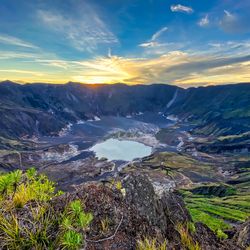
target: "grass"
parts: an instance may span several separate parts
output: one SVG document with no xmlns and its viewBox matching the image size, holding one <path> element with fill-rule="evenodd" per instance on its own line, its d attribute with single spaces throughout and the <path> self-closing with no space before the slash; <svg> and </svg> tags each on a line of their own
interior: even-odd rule
<svg viewBox="0 0 250 250">
<path fill-rule="evenodd" d="M 229 228 L 230 226 L 223 220 L 219 218 L 217 218 L 208 214 L 209 213 L 204 212 L 201 210 L 196 208 L 192 208 L 188 207 L 189 210 L 193 220 L 196 222 L 202 222 L 208 226 L 211 229 L 216 232 L 216 230 L 220 229 L 224 230 Z"/>
<path fill-rule="evenodd" d="M 189 227 L 191 226 L 186 226 L 188 227 L 179 224 L 177 227 L 177 229 L 179 233 L 181 238 L 181 242 L 185 249 L 190 250 L 201 250 L 200 246 L 199 246 L 198 242 L 195 242 L 192 238 L 192 237 L 189 232 Z"/>
<path fill-rule="evenodd" d="M 226 207 L 219 205 L 212 204 L 209 202 L 205 203 L 204 200 L 199 200 L 201 201 L 193 201 L 188 205 L 190 209 L 191 208 L 197 208 L 203 211 L 226 220 L 232 221 L 233 222 L 238 222 L 236 221 L 244 222 L 247 218 L 249 213 L 227 207 Z"/>
<path fill-rule="evenodd" d="M 83 238 L 81 234 L 76 232 L 72 230 L 69 230 L 64 234 L 62 243 L 63 247 L 63 249 L 70 249 L 74 250 L 75 249 L 79 249 L 81 246 L 83 242 Z"/>
<path fill-rule="evenodd" d="M 62 210 L 58 211 L 51 205 L 50 200 L 62 193 L 55 191 L 55 183 L 51 181 L 44 175 L 39 175 L 35 169 L 29 169 L 26 173 L 19 170 L 5 174 L 0 176 L 0 249 L 32 249 L 36 250 L 49 249 L 70 249 L 74 250 L 83 248 L 86 231 L 93 218 L 92 213 L 85 213 L 84 208 L 84 204 L 79 200 L 72 201 Z"/>
<path fill-rule="evenodd" d="M 182 194 L 186 203 L 188 209 L 195 223 L 196 222 L 202 222 L 215 232 L 219 238 L 223 238 L 223 239 L 227 237 L 223 231 L 232 227 L 232 224 L 237 223 L 243 222 L 249 218 L 250 214 L 250 194 L 246 192 L 244 193 L 236 193 L 235 195 L 227 196 L 222 198 L 211 196 L 213 197 L 209 197 L 204 195 L 195 195 L 190 192 L 186 190 L 182 190 Z"/>
<path fill-rule="evenodd" d="M 201 248 L 198 243 L 199 242 L 194 241 L 191 234 L 195 232 L 195 226 L 193 223 L 189 222 L 187 225 L 183 225 L 179 224 L 176 228 L 180 235 L 181 243 L 182 247 L 185 247 L 182 249 L 193 250 L 201 250 Z M 166 241 L 162 242 L 158 242 L 155 238 L 151 239 L 146 238 L 137 242 L 136 250 L 167 250 L 167 243 Z"/>
<path fill-rule="evenodd" d="M 106 217 L 100 221 L 101 228 L 101 232 L 105 235 L 109 230 L 110 226 L 110 219 L 107 217 Z"/>
<path fill-rule="evenodd" d="M 155 239 L 148 239 L 146 238 L 140 241 L 138 241 L 136 248 L 136 250 L 167 250 L 167 244 L 165 240 L 163 243 L 156 242 L 158 241 Z"/>
</svg>

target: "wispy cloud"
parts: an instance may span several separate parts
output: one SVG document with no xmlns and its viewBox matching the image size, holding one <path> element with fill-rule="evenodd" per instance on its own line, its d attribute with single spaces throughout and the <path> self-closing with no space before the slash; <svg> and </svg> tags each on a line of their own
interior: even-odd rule
<svg viewBox="0 0 250 250">
<path fill-rule="evenodd" d="M 97 57 L 93 59 L 78 61 L 56 60 L 52 59 L 36 60 L 31 64 L 35 67 L 34 70 L 16 69 L 1 69 L 1 79 L 6 79 L 10 77 L 11 80 L 20 79 L 23 81 L 55 82 L 62 83 L 69 81 L 76 81 L 84 83 L 113 83 L 122 82 L 128 84 L 148 84 L 158 82 L 188 86 L 242 82 L 250 81 L 250 44 L 239 44 L 233 42 L 227 45 L 234 53 L 216 53 L 221 48 L 227 47 L 222 45 L 216 46 L 211 46 L 211 50 L 206 53 L 191 53 L 179 51 L 172 51 L 163 55 L 148 58 L 122 57 L 111 55 L 104 57 Z M 24 63 L 20 66 L 25 67 Z"/>
<path fill-rule="evenodd" d="M 138 45 L 141 47 L 147 48 L 148 47 L 155 47 L 159 46 L 159 43 L 157 41 L 158 37 L 159 39 L 161 35 L 168 30 L 168 27 L 164 27 L 162 28 L 153 34 L 150 40 L 144 43 Z"/>
<path fill-rule="evenodd" d="M 171 9 L 172 12 L 181 12 L 190 14 L 194 12 L 194 10 L 190 7 L 179 4 L 175 5 L 171 5 L 170 9 Z"/>
<path fill-rule="evenodd" d="M 121 82 L 129 84 L 136 84 L 141 83 L 145 84 L 159 82 L 176 84 L 184 86 L 187 85 L 191 86 L 196 85 L 216 84 L 238 82 L 250 80 L 250 55 L 244 56 L 239 55 L 231 56 L 233 55 L 223 56 L 219 55 L 197 54 L 184 53 L 180 51 L 173 51 L 163 55 L 152 58 L 127 58 L 115 56 L 109 57 L 100 57 L 90 60 L 78 62 L 78 66 L 82 68 L 78 67 L 77 74 L 71 76 L 73 80 L 88 83 L 112 83 Z"/>
<path fill-rule="evenodd" d="M 139 46 L 145 48 L 154 47 L 158 46 L 158 43 L 156 42 L 151 41 L 147 41 L 147 42 L 139 44 Z"/>
<path fill-rule="evenodd" d="M 208 15 L 207 15 L 201 19 L 198 23 L 199 26 L 204 27 L 208 26 L 210 22 Z"/>
<path fill-rule="evenodd" d="M 207 44 L 212 47 L 211 53 L 216 54 L 230 55 L 234 54 L 237 55 L 242 56 L 248 54 L 250 54 L 250 41 L 248 40 L 244 40 L 246 41 L 236 41 L 218 42 L 214 42 Z M 211 50 L 207 49 L 208 52 Z"/>
<path fill-rule="evenodd" d="M 151 41 L 154 41 L 158 39 L 164 32 L 168 30 L 168 27 L 164 27 L 162 28 L 154 34 L 153 35 L 151 39 Z"/>
<path fill-rule="evenodd" d="M 38 16 L 42 22 L 46 25 L 46 27 L 57 32 L 61 34 L 62 38 L 66 38 L 71 44 L 74 48 L 80 51 L 85 51 L 92 52 L 97 49 L 99 45 L 107 44 L 106 45 L 114 44 L 118 43 L 118 39 L 109 29 L 103 20 L 99 16 L 92 7 L 86 4 L 87 3 L 82 3 L 82 5 L 77 7 L 79 12 L 66 15 L 58 11 L 46 10 L 38 10 Z"/>
<path fill-rule="evenodd" d="M 250 32 L 249 19 L 249 13 L 242 12 L 240 15 L 233 13 L 227 10 L 224 10 L 224 14 L 222 18 L 219 23 L 219 25 L 225 32 L 230 33 L 248 33 Z"/>
<path fill-rule="evenodd" d="M 22 59 L 37 58 L 37 54 L 33 53 L 16 52 L 14 51 L 0 51 L 0 60 L 7 59 Z"/>
<path fill-rule="evenodd" d="M 43 73 L 34 71 L 26 70 L 9 69 L 0 69 L 0 72 L 6 73 L 19 74 L 31 75 L 35 76 L 40 77 L 44 75 Z"/>
<path fill-rule="evenodd" d="M 69 68 L 69 63 L 72 64 L 72 62 L 68 62 L 63 60 L 55 59 L 37 59 L 34 61 L 43 65 L 56 67 L 60 68 L 65 69 Z"/>
<path fill-rule="evenodd" d="M 9 45 L 22 47 L 36 49 L 39 48 L 31 43 L 25 41 L 16 37 L 10 36 L 4 34 L 0 34 L 0 43 L 6 44 Z"/>
<path fill-rule="evenodd" d="M 170 42 L 166 41 L 166 36 L 167 35 L 163 36 L 165 33 L 168 34 L 168 37 L 170 37 L 170 34 L 165 32 L 169 32 L 169 28 L 165 26 L 156 32 L 152 35 L 151 39 L 138 45 L 140 47 L 144 49 L 144 55 L 148 55 L 153 56 L 158 55 L 162 55 L 171 51 L 174 51 L 182 49 L 187 46 L 187 43 L 189 42 Z"/>
</svg>

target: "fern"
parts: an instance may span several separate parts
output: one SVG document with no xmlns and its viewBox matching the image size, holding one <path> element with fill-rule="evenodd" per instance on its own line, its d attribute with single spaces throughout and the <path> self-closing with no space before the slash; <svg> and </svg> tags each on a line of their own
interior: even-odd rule
<svg viewBox="0 0 250 250">
<path fill-rule="evenodd" d="M 6 196 L 8 192 L 9 188 L 10 189 L 12 185 L 12 180 L 10 174 L 7 174 L 0 177 L 0 192 L 2 196 Z"/>
</svg>

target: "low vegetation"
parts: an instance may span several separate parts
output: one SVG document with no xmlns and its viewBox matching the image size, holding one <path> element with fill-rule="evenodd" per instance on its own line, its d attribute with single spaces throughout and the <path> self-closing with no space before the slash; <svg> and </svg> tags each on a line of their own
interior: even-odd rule
<svg viewBox="0 0 250 250">
<path fill-rule="evenodd" d="M 157 240 L 155 239 L 149 239 L 145 238 L 144 240 L 138 241 L 137 248 L 135 249 L 140 250 L 167 250 L 167 242 L 165 241 L 162 243 L 157 242 Z"/>
<path fill-rule="evenodd" d="M 213 166 L 208 163 L 204 162 L 201 162 L 194 159 L 190 156 L 186 154 L 180 153 L 166 152 L 162 152 L 155 155 L 151 158 L 146 161 L 142 162 L 145 164 L 151 165 L 152 166 L 161 164 L 162 167 L 169 170 L 169 172 L 174 170 L 180 172 L 191 171 L 200 175 L 204 176 L 211 177 L 214 175 Z"/>
<path fill-rule="evenodd" d="M 190 250 L 201 250 L 201 248 L 198 243 L 194 241 L 191 235 L 191 233 L 195 231 L 195 226 L 189 223 L 187 226 L 181 225 L 177 225 L 177 229 L 179 233 L 181 238 L 181 242 L 185 249 Z"/>
<path fill-rule="evenodd" d="M 25 172 L 18 170 L 0 176 L 0 249 L 33 249 L 37 250 L 44 249 L 79 249 L 84 246 L 86 231 L 93 218 L 92 213 L 84 213 L 84 204 L 77 200 L 71 202 L 61 211 L 56 211 L 52 204 L 50 203 L 51 199 L 61 194 L 61 192 L 55 192 L 55 183 L 51 181 L 44 175 L 40 175 L 32 168 Z"/>
<path fill-rule="evenodd" d="M 216 233 L 219 238 L 224 239 L 228 237 L 223 231 L 232 227 L 234 225 L 246 221 L 250 215 L 250 194 L 246 192 L 244 193 L 238 192 L 234 194 L 223 197 L 219 197 L 202 195 L 196 195 L 186 191 L 182 192 L 188 209 L 194 221 L 197 222 L 199 221 L 205 224 Z"/>
</svg>

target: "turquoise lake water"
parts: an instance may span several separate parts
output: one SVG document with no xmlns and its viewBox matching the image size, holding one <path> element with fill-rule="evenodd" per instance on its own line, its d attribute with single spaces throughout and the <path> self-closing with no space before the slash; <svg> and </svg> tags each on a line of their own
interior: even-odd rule
<svg viewBox="0 0 250 250">
<path fill-rule="evenodd" d="M 131 161 L 137 158 L 141 158 L 150 155 L 152 152 L 152 148 L 141 143 L 133 141 L 123 140 L 113 139 L 109 139 L 105 141 L 104 141 L 93 146 L 90 150 L 95 152 L 96 156 L 100 158 L 104 157 L 111 161 L 116 160 Z"/>
</svg>

